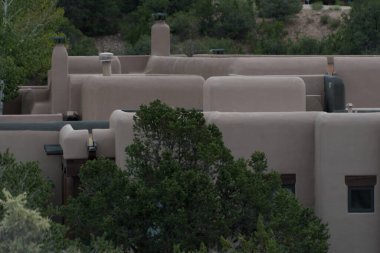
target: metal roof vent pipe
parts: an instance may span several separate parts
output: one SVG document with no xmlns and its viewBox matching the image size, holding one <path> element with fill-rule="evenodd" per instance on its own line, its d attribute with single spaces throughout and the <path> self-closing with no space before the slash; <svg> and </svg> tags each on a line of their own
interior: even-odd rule
<svg viewBox="0 0 380 253">
<path fill-rule="evenodd" d="M 112 74 L 111 62 L 113 58 L 113 53 L 105 52 L 99 54 L 99 59 L 102 64 L 102 70 L 103 76 L 111 76 Z"/>
<path fill-rule="evenodd" d="M 351 103 L 347 103 L 346 106 L 346 111 L 349 113 L 353 113 L 353 104 Z"/>
<path fill-rule="evenodd" d="M 156 13 L 152 15 L 155 21 L 151 29 L 151 55 L 162 56 L 169 56 L 170 54 L 170 29 L 169 25 L 165 22 L 167 15 L 166 13 Z"/>
</svg>

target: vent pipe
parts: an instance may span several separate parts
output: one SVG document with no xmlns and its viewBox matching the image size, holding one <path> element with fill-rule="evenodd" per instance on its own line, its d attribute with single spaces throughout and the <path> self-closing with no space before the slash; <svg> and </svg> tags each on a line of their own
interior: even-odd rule
<svg viewBox="0 0 380 253">
<path fill-rule="evenodd" d="M 108 52 L 104 52 L 99 54 L 99 59 L 102 64 L 102 70 L 103 76 L 111 76 L 112 74 L 111 62 L 113 57 L 113 54 Z"/>
</svg>

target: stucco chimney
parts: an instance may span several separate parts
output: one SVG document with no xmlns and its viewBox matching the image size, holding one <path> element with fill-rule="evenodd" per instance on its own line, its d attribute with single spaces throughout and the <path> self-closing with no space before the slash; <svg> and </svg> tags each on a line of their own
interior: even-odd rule
<svg viewBox="0 0 380 253">
<path fill-rule="evenodd" d="M 99 60 L 100 60 L 102 64 L 102 68 L 103 76 L 111 76 L 112 74 L 111 62 L 113 57 L 113 54 L 108 52 L 104 52 L 99 54 Z"/>
<path fill-rule="evenodd" d="M 167 13 L 154 13 L 153 16 L 155 20 L 155 24 L 152 26 L 151 31 L 151 55 L 162 56 L 169 56 L 170 54 L 170 27 L 166 24 L 165 20 L 167 15 L 165 14 Z"/>
<path fill-rule="evenodd" d="M 52 56 L 51 79 L 51 113 L 64 113 L 68 110 L 69 102 L 69 95 L 68 72 L 68 54 L 66 49 L 64 45 L 65 41 L 65 37 L 53 37 L 54 41 L 56 44 L 53 50 Z"/>
</svg>

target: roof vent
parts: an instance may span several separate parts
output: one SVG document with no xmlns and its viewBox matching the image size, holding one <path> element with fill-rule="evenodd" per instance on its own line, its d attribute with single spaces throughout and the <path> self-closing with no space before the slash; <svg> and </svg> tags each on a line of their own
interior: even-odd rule
<svg viewBox="0 0 380 253">
<path fill-rule="evenodd" d="M 166 13 L 158 12 L 160 13 L 156 13 L 152 14 L 153 17 L 155 21 L 162 21 L 166 20 L 167 15 Z"/>
<path fill-rule="evenodd" d="M 99 59 L 102 64 L 103 74 L 103 76 L 111 76 L 112 72 L 111 66 L 111 62 L 113 58 L 113 53 L 105 52 L 99 54 Z"/>
</svg>

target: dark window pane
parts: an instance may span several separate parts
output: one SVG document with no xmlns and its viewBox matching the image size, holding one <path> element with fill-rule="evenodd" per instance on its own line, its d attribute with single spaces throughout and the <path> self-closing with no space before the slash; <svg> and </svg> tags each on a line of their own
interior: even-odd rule
<svg viewBox="0 0 380 253">
<path fill-rule="evenodd" d="M 349 212 L 373 212 L 374 210 L 374 195 L 373 188 L 374 187 L 371 186 L 367 187 L 349 187 Z"/>
<path fill-rule="evenodd" d="M 281 186 L 285 189 L 289 190 L 291 193 L 295 194 L 295 184 L 284 184 Z"/>
</svg>

